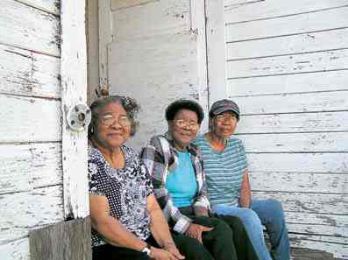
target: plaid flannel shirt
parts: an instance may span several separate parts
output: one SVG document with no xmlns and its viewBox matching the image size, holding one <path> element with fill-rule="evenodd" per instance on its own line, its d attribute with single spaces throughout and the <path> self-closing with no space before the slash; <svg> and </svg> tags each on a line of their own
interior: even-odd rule
<svg viewBox="0 0 348 260">
<path fill-rule="evenodd" d="M 141 156 L 152 178 L 152 182 L 154 187 L 154 192 L 158 202 L 163 211 L 168 222 L 171 221 L 174 225 L 173 230 L 180 233 L 184 234 L 192 221 L 192 220 L 186 216 L 180 213 L 179 209 L 175 207 L 170 195 L 165 186 L 167 177 L 170 171 L 176 168 L 178 164 L 178 156 L 177 151 L 172 144 L 172 138 L 167 132 L 164 136 L 156 136 L 152 137 L 149 144 L 142 149 Z M 193 203 L 194 212 L 198 215 L 204 212 L 207 214 L 210 208 L 210 204 L 207 195 L 207 190 L 204 172 L 203 169 L 203 163 L 200 156 L 200 150 L 194 145 L 192 144 L 187 147 L 187 151 L 191 154 L 191 158 L 198 186 L 198 191 Z M 167 141 L 168 149 L 162 146 L 163 141 Z"/>
</svg>

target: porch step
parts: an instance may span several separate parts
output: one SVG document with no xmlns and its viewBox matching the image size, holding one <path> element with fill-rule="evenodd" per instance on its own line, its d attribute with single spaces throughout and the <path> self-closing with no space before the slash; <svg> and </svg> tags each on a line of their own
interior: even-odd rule
<svg viewBox="0 0 348 260">
<path fill-rule="evenodd" d="M 291 251 L 292 259 L 295 260 L 338 260 L 338 258 L 334 258 L 333 255 L 333 254 L 323 251 L 310 249 L 300 248 L 292 248 Z"/>
</svg>

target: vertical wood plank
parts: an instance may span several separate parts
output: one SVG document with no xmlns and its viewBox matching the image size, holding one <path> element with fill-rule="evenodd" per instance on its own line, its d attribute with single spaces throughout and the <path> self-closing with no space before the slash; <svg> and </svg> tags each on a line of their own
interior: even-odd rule
<svg viewBox="0 0 348 260">
<path fill-rule="evenodd" d="M 62 99 L 63 118 L 62 143 L 62 155 L 64 198 L 65 219 L 70 218 L 78 218 L 85 217 L 89 214 L 88 195 L 87 164 L 87 135 L 86 131 L 76 132 L 69 130 L 66 119 L 69 109 L 77 104 L 81 103 L 85 104 L 87 99 L 86 95 L 87 89 L 86 43 L 85 24 L 85 0 L 79 0 L 72 1 L 68 0 L 62 0 L 61 5 L 62 40 L 61 53 Z"/>
<path fill-rule="evenodd" d="M 85 219 L 74 220 L 66 222 L 62 222 L 48 227 L 31 231 L 29 237 L 31 259 L 40 260 L 48 260 L 46 259 L 55 260 L 72 259 L 81 260 L 91 260 L 91 250 L 90 243 L 91 239 L 90 226 L 90 222 L 89 218 L 83 218 Z"/>
<path fill-rule="evenodd" d="M 205 2 L 206 6 L 206 30 L 207 52 L 208 81 L 209 95 L 209 101 L 210 105 L 215 101 L 219 99 L 227 97 L 226 80 L 226 66 L 225 59 L 226 61 L 225 47 L 226 49 L 225 40 L 225 36 L 224 9 L 224 5 L 223 0 L 210 1 L 208 0 Z"/>
</svg>

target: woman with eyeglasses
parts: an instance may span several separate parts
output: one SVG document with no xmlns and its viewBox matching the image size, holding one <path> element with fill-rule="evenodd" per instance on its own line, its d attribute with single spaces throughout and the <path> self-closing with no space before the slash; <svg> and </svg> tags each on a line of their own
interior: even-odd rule
<svg viewBox="0 0 348 260">
<path fill-rule="evenodd" d="M 226 219 L 227 223 L 220 219 L 209 216 L 210 204 L 207 196 L 204 172 L 199 150 L 192 143 L 197 134 L 204 116 L 203 110 L 199 104 L 190 100 L 181 99 L 172 103 L 166 108 L 165 115 L 168 125 L 168 131 L 163 135 L 156 136 L 152 137 L 149 144 L 142 151 L 141 156 L 152 177 L 152 181 L 154 188 L 154 192 L 161 208 L 162 208 L 171 228 L 175 232 L 195 239 L 204 245 L 208 258 L 221 260 L 228 259 L 257 259 L 257 258 L 241 222 L 236 218 L 231 217 Z"/>
<path fill-rule="evenodd" d="M 282 206 L 280 202 L 274 199 L 261 200 L 251 199 L 251 193 L 248 174 L 247 159 L 242 141 L 233 135 L 240 118 L 240 110 L 238 106 L 234 101 L 227 99 L 223 99 L 215 102 L 212 106 L 209 113 L 209 131 L 205 134 L 198 137 L 194 142 L 201 150 L 202 157 L 204 162 L 208 192 L 212 206 L 213 211 L 217 214 L 227 216 L 235 216 L 241 219 L 246 229 L 260 259 L 265 260 L 275 259 L 278 260 L 285 260 L 290 259 L 290 249 L 288 235 Z M 265 224 L 270 239 L 272 258 L 264 241 L 263 228 Z"/>
<path fill-rule="evenodd" d="M 139 107 L 135 100 L 124 96 L 111 96 L 96 101 L 91 105 L 92 117 L 92 122 L 89 127 L 89 139 L 90 143 L 88 165 L 89 177 L 90 211 L 92 226 L 92 233 L 93 259 L 97 260 L 132 259 L 130 260 L 143 259 L 173 260 L 184 259 L 205 259 L 204 249 L 197 241 L 179 234 L 170 235 L 170 229 L 154 195 L 150 177 L 147 170 L 142 161 L 135 151 L 124 144 L 135 132 L 137 124 L 136 117 Z"/>
</svg>

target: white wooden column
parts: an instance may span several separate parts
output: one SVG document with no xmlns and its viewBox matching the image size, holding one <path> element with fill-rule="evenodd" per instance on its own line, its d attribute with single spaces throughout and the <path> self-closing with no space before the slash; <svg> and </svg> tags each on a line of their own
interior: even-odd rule
<svg viewBox="0 0 348 260">
<path fill-rule="evenodd" d="M 69 109 L 77 104 L 85 104 L 87 99 L 86 95 L 87 89 L 86 43 L 85 24 L 85 0 L 61 0 L 61 25 L 62 29 L 61 60 L 61 75 L 62 97 L 63 120 L 62 125 L 62 154 L 64 201 L 64 213 L 65 219 L 70 218 L 81 218 L 85 217 L 89 214 L 88 193 L 87 164 L 87 131 L 75 132 L 68 128 L 66 119 Z"/>
<path fill-rule="evenodd" d="M 225 30 L 224 17 L 223 0 L 205 0 L 206 8 L 206 30 L 207 52 L 208 85 L 209 95 L 209 106 L 215 101 L 219 99 L 227 97 L 226 78 L 226 65 L 225 42 Z"/>
</svg>

